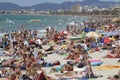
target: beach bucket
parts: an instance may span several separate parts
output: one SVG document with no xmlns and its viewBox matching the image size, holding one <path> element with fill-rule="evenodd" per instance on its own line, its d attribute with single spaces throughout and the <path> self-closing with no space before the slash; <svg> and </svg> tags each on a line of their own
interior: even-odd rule
<svg viewBox="0 0 120 80">
<path fill-rule="evenodd" d="M 99 51 L 99 48 L 96 48 L 95 51 Z"/>
</svg>

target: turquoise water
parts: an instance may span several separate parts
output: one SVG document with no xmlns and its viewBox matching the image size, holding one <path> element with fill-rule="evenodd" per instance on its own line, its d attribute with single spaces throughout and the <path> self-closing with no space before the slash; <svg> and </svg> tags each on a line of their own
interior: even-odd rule
<svg viewBox="0 0 120 80">
<path fill-rule="evenodd" d="M 35 15 L 0 15 L 0 30 L 4 30 L 4 32 L 8 32 L 14 30 L 21 30 L 21 27 L 19 26 L 22 26 L 22 28 L 27 29 L 35 29 L 39 30 L 37 29 L 41 30 L 45 29 L 47 27 L 53 27 L 58 30 L 58 31 L 63 30 L 65 29 L 67 24 L 71 21 L 77 21 L 75 22 L 80 23 L 82 21 L 86 21 L 87 19 L 87 17 L 79 16 L 80 17 L 76 16 L 51 16 Z M 40 22 L 30 22 L 29 23 L 30 19 L 34 19 L 41 20 Z"/>
</svg>

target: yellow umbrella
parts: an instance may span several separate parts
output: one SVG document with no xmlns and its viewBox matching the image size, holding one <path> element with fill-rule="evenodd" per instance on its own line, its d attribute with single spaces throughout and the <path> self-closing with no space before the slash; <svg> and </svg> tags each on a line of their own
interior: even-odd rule
<svg viewBox="0 0 120 80">
<path fill-rule="evenodd" d="M 120 19 L 118 18 L 113 18 L 112 21 L 113 22 L 119 21 Z"/>
<path fill-rule="evenodd" d="M 95 32 L 90 32 L 86 34 L 86 37 L 95 37 L 95 38 L 100 36 Z"/>
<path fill-rule="evenodd" d="M 115 41 L 115 38 L 111 37 L 113 38 L 109 38 L 110 40 Z"/>
</svg>

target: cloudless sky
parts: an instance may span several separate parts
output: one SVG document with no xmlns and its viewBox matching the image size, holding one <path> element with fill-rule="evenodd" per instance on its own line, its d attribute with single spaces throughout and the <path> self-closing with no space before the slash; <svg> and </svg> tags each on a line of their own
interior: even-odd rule
<svg viewBox="0 0 120 80">
<path fill-rule="evenodd" d="M 65 1 L 84 1 L 82 0 L 0 0 L 0 2 L 9 2 L 17 4 L 21 6 L 28 6 L 41 3 L 46 2 L 57 3 L 61 3 Z M 119 1 L 120 1 L 120 0 L 100 0 L 103 1 L 117 1 L 115 2 Z"/>
</svg>

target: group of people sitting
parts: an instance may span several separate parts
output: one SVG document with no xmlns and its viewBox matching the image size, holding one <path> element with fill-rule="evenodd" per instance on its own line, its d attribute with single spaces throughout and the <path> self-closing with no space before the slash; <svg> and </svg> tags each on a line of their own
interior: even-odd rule
<svg viewBox="0 0 120 80">
<path fill-rule="evenodd" d="M 120 58 L 120 47 L 116 47 L 118 46 L 114 47 L 113 48 L 110 52 L 111 53 L 109 53 L 103 58 Z"/>
<path fill-rule="evenodd" d="M 56 31 L 52 28 L 49 32 L 48 28 L 46 34 L 47 38 L 37 38 L 37 32 L 35 29 L 33 32 L 30 30 L 24 30 L 19 32 L 15 32 L 10 34 L 5 34 L 5 35 L 2 40 L 2 44 L 3 44 L 2 48 L 3 48 L 2 54 L 1 56 L 9 57 L 6 59 L 1 59 L 0 65 L 2 73 L 1 74 L 1 78 L 8 78 L 11 80 L 19 79 L 21 78 L 31 80 L 57 80 L 47 75 L 46 75 L 45 71 L 41 68 L 46 67 L 52 67 L 51 70 L 51 72 L 59 72 L 63 73 L 62 76 L 66 76 L 80 78 L 94 78 L 98 77 L 93 73 L 91 65 L 88 59 L 91 58 L 88 56 L 88 52 L 91 48 L 93 50 L 97 49 L 97 45 L 95 41 L 91 38 L 92 39 L 87 39 L 87 38 L 81 41 L 75 41 L 67 39 L 66 35 L 64 35 L 61 37 L 55 37 L 58 36 Z M 58 60 L 51 62 L 46 61 L 44 57 L 46 57 L 51 54 L 52 54 L 55 53 L 59 55 L 67 54 L 67 56 L 63 59 L 67 60 L 66 64 L 60 64 L 62 63 Z M 118 47 L 114 48 L 113 48 L 110 54 L 104 57 L 115 58 L 120 58 L 120 48 Z M 55 43 L 52 46 L 51 44 L 49 48 L 43 48 L 43 46 L 47 45 L 52 41 Z M 61 76 L 61 74 L 56 74 L 56 76 Z M 59 47 L 63 45 L 65 45 L 65 47 Z M 58 66 L 59 67 L 54 67 L 54 66 Z"/>
</svg>

